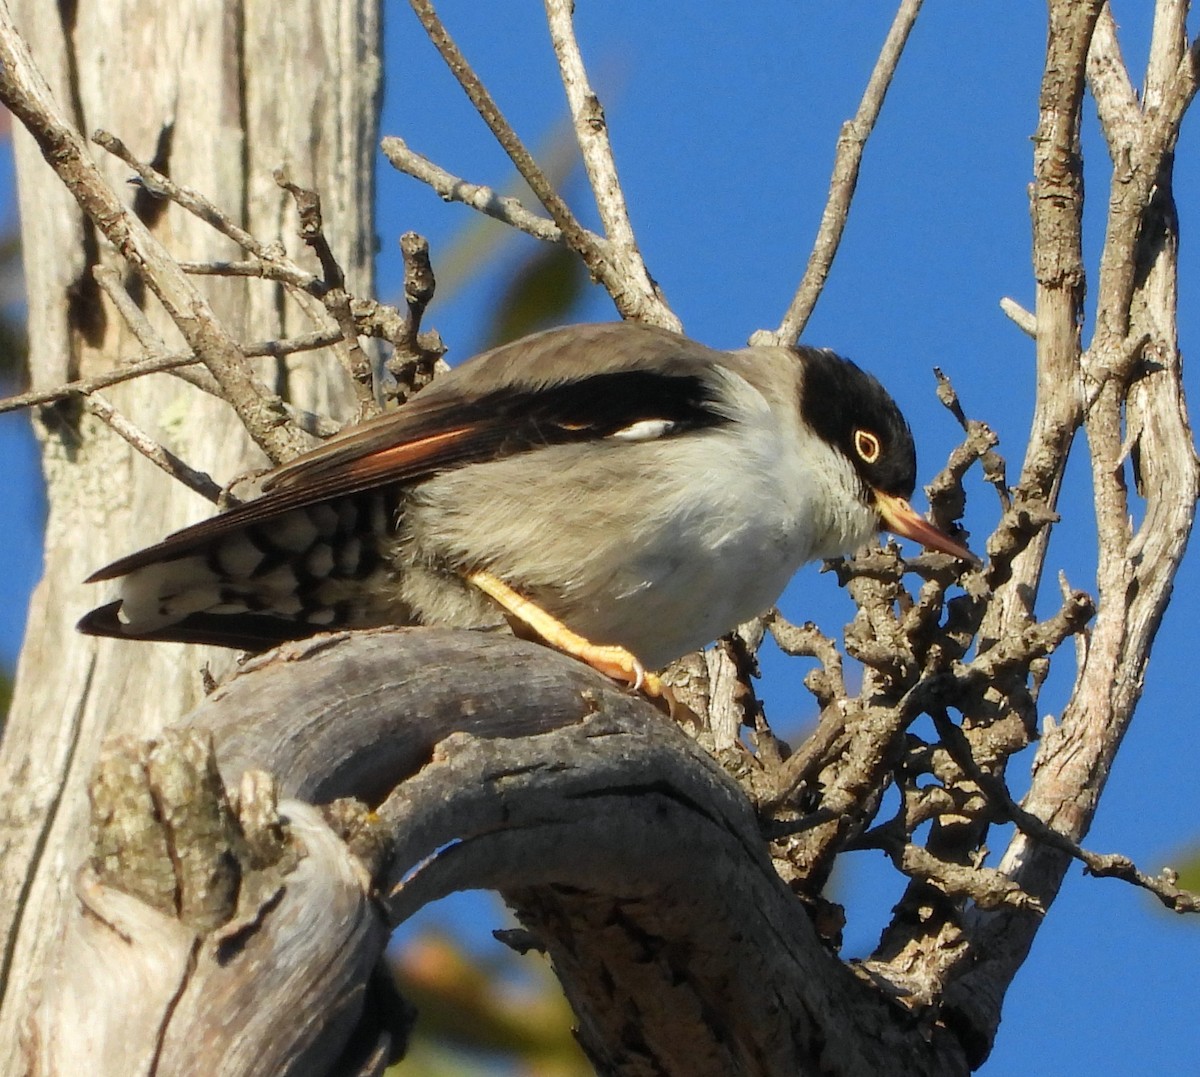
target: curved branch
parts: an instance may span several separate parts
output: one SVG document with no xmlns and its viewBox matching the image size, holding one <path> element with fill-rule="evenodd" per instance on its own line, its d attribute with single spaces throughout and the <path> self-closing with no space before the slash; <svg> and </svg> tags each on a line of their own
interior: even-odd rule
<svg viewBox="0 0 1200 1077">
<path fill-rule="evenodd" d="M 740 1072 L 896 1073 L 898 1026 L 888 1005 L 829 952 L 799 903 L 774 873 L 752 809 L 737 785 L 672 722 L 570 658 L 511 639 L 430 630 L 396 630 L 297 645 L 256 663 L 215 694 L 188 721 L 212 729 L 226 773 L 264 764 L 279 773 L 285 789 L 317 798 L 396 787 L 375 811 L 394 843 L 386 895 L 394 920 L 450 890 L 484 886 L 502 890 L 552 957 L 582 1023 L 584 1043 L 604 1072 L 642 1072 L 647 1065 L 694 1074 Z M 904 1051 L 913 1073 L 953 1072 L 960 1063 L 952 1040 L 939 1035 L 930 1049 L 915 1036 Z M 642 1016 L 633 1043 L 625 1017 L 632 1007 Z M 788 1001 L 780 1009 L 760 1007 L 764 991 Z M 664 956 L 647 964 L 647 945 Z"/>
</svg>

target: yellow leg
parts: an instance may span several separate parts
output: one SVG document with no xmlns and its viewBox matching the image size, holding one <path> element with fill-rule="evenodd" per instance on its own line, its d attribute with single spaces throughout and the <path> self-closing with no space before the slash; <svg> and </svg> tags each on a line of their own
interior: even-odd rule
<svg viewBox="0 0 1200 1077">
<path fill-rule="evenodd" d="M 651 698 L 660 698 L 664 690 L 657 675 L 648 672 L 634 655 L 621 646 L 595 644 L 571 630 L 559 620 L 491 574 L 482 571 L 465 574 L 467 580 L 494 600 L 513 617 L 529 628 L 549 645 L 583 661 L 612 679 L 627 684 Z"/>
</svg>

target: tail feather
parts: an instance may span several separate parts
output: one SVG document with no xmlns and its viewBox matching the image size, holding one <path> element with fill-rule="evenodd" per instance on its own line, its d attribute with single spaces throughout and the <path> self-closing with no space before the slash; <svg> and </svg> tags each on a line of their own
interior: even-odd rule
<svg viewBox="0 0 1200 1077">
<path fill-rule="evenodd" d="M 405 623 L 408 612 L 399 599 L 380 545 L 388 542 L 396 512 L 395 493 L 373 491 L 334 503 L 307 505 L 238 526 L 237 516 L 197 525 L 93 574 L 92 580 L 119 578 L 119 599 L 86 615 L 77 625 L 83 633 L 127 639 L 199 643 L 258 650 L 340 627 L 364 627 L 384 623 Z"/>
<path fill-rule="evenodd" d="M 308 637 L 327 629 L 299 621 L 255 613 L 225 614 L 196 613 L 157 629 L 139 630 L 121 620 L 119 613 L 123 601 L 117 600 L 89 612 L 76 625 L 78 631 L 93 636 L 145 641 L 190 643 L 234 648 L 251 652 L 259 652 L 288 641 Z"/>
</svg>

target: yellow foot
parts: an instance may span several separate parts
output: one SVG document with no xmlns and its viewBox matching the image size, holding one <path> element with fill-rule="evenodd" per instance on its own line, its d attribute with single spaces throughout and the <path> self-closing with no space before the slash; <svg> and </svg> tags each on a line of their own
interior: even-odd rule
<svg viewBox="0 0 1200 1077">
<path fill-rule="evenodd" d="M 488 572 L 478 571 L 466 574 L 465 579 L 498 603 L 516 620 L 533 631 L 541 640 L 561 651 L 581 660 L 612 679 L 627 685 L 653 699 L 661 698 L 663 692 L 661 681 L 654 673 L 647 672 L 642 664 L 632 653 L 620 646 L 595 644 L 571 630 L 555 617 Z"/>
</svg>

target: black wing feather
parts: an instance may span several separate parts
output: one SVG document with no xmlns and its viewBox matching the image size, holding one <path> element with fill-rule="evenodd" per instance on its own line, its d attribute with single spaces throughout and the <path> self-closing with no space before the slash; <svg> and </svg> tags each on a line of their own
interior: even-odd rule
<svg viewBox="0 0 1200 1077">
<path fill-rule="evenodd" d="M 726 422 L 715 383 L 694 368 L 689 373 L 629 369 L 590 374 L 552 384 L 498 388 L 472 397 L 454 393 L 424 394 L 398 412 L 385 415 L 346 431 L 265 478 L 263 496 L 178 532 L 156 544 L 118 560 L 90 575 L 87 583 L 115 578 L 150 564 L 187 556 L 212 540 L 295 509 L 380 487 L 410 484 L 444 470 L 555 445 L 604 439 L 640 421 L 666 420 L 669 436 Z"/>
<path fill-rule="evenodd" d="M 76 623 L 77 630 L 87 635 L 156 642 L 172 642 L 221 646 L 257 653 L 286 642 L 328 631 L 319 625 L 310 625 L 301 620 L 271 616 L 258 613 L 230 614 L 194 613 L 157 631 L 136 632 L 119 618 L 120 599 L 90 611 Z"/>
</svg>

